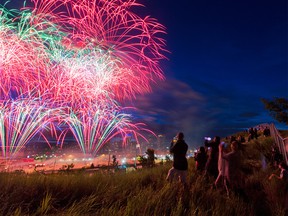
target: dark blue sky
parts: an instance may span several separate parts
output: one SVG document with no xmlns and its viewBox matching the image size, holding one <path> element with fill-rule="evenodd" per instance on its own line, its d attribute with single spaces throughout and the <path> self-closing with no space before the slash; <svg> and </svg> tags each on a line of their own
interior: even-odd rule
<svg viewBox="0 0 288 216">
<path fill-rule="evenodd" d="M 167 27 L 167 49 L 172 52 L 168 56 L 169 60 L 161 63 L 167 79 L 162 83 L 158 84 L 152 94 L 138 97 L 134 105 L 138 107 L 141 114 L 148 120 L 148 125 L 157 128 L 158 133 L 164 133 L 168 137 L 172 137 L 179 130 L 184 132 L 190 145 L 201 145 L 204 136 L 228 136 L 235 132 L 263 123 L 276 123 L 262 104 L 261 98 L 273 99 L 273 97 L 288 97 L 287 36 L 287 1 L 251 0 L 232 1 L 228 0 L 182 0 L 178 1 L 166 0 L 141 0 L 140 2 L 146 6 L 145 11 Z M 278 128 L 285 128 L 285 125 L 277 124 Z"/>
<path fill-rule="evenodd" d="M 145 15 L 151 15 L 168 28 L 165 37 L 167 41 L 167 48 L 171 53 L 167 54 L 168 60 L 160 62 L 166 77 L 165 81 L 158 83 L 151 94 L 139 96 L 133 103 L 139 110 L 137 121 L 145 121 L 149 127 L 159 134 L 165 134 L 168 139 L 173 137 L 179 131 L 184 131 L 189 146 L 198 146 L 203 144 L 203 137 L 219 135 L 223 137 L 231 134 L 262 123 L 276 123 L 262 104 L 261 98 L 273 99 L 273 97 L 288 97 L 287 30 L 287 0 L 241 0 L 236 1 L 226 0 L 139 0 L 146 7 L 138 10 Z M 285 125 L 277 124 L 278 128 L 284 128 Z"/>
</svg>

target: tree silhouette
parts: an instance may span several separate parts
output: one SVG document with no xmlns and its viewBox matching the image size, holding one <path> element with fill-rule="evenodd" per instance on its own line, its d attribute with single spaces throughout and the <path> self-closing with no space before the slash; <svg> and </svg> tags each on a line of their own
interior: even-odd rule
<svg viewBox="0 0 288 216">
<path fill-rule="evenodd" d="M 272 117 L 279 122 L 284 123 L 287 125 L 288 125 L 288 99 L 284 98 L 279 98 L 275 97 L 273 100 L 263 99 L 261 99 L 261 100 L 265 106 L 265 109 L 267 109 Z"/>
</svg>

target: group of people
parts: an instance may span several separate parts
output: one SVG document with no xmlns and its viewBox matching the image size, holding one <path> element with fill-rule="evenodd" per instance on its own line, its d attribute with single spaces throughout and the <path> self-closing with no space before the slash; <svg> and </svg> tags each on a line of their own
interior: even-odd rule
<svg viewBox="0 0 288 216">
<path fill-rule="evenodd" d="M 216 136 L 212 141 L 205 141 L 205 147 L 210 148 L 210 153 L 208 157 L 204 146 L 201 147 L 195 156 L 196 166 L 197 171 L 204 171 L 205 175 L 209 175 L 215 177 L 215 186 L 219 186 L 222 181 L 226 189 L 228 194 L 228 182 L 231 187 L 237 185 L 234 180 L 238 178 L 237 174 L 237 170 L 239 167 L 239 162 L 238 145 L 237 141 L 232 142 L 231 145 L 232 151 L 228 153 L 224 153 L 225 144 L 220 142 L 220 137 Z M 187 162 L 186 154 L 188 149 L 188 145 L 184 140 L 184 135 L 181 131 L 173 140 L 171 144 L 170 151 L 173 155 L 173 167 L 169 171 L 167 177 L 167 181 L 173 181 L 173 179 L 178 178 L 185 186 L 187 183 L 188 161 Z"/>
<path fill-rule="evenodd" d="M 248 129 L 248 141 L 255 139 L 259 138 L 258 137 L 258 132 L 257 128 L 254 128 L 252 127 Z"/>
<path fill-rule="evenodd" d="M 241 139 L 230 139 L 230 148 L 228 148 L 228 143 L 222 142 L 220 136 L 216 136 L 211 140 L 205 140 L 204 145 L 206 146 L 201 146 L 195 154 L 194 158 L 196 162 L 196 170 L 204 174 L 205 176 L 214 178 L 213 188 L 224 187 L 229 197 L 229 190 L 236 192 L 241 191 L 241 178 L 240 174 L 241 162 Z M 171 154 L 173 154 L 173 166 L 168 172 L 166 179 L 171 182 L 175 179 L 177 179 L 187 187 L 188 162 L 186 156 L 188 150 L 188 146 L 184 139 L 184 134 L 180 131 L 171 143 L 170 150 Z M 288 183 L 288 170 L 285 162 L 279 162 L 279 168 L 281 171 L 280 176 L 272 174 L 269 179 L 275 177 Z M 285 193 L 286 198 L 285 201 L 285 207 L 288 213 L 288 186 Z M 210 150 L 208 155 L 206 149 Z"/>
<path fill-rule="evenodd" d="M 219 136 L 215 136 L 212 141 L 205 140 L 205 147 L 210 148 L 210 153 L 205 164 L 204 170 L 203 169 L 204 164 L 199 167 L 198 163 L 200 162 L 198 153 L 195 157 L 196 165 L 196 169 L 199 171 L 204 171 L 204 172 L 206 176 L 210 176 L 215 179 L 213 187 L 217 188 L 221 186 L 221 187 L 225 187 L 228 197 L 229 195 L 229 188 L 230 188 L 236 191 L 240 189 L 241 182 L 240 169 L 241 155 L 239 150 L 241 143 L 238 141 L 233 139 L 230 144 L 231 148 L 228 152 L 228 143 L 222 142 Z"/>
<path fill-rule="evenodd" d="M 207 139 L 205 142 L 205 146 L 201 146 L 198 152 L 195 153 L 196 169 L 201 172 L 204 172 L 206 176 L 211 176 L 215 178 L 215 187 L 219 187 L 222 182 L 226 189 L 228 194 L 228 187 L 237 187 L 239 178 L 238 173 L 239 166 L 240 162 L 240 155 L 238 149 L 238 142 L 234 140 L 231 144 L 231 151 L 226 153 L 224 151 L 227 147 L 225 143 L 221 143 L 221 140 L 219 136 L 215 136 L 213 140 L 209 141 Z M 179 178 L 180 182 L 182 182 L 186 186 L 187 182 L 188 162 L 186 156 L 188 146 L 184 139 L 184 134 L 180 131 L 171 143 L 170 151 L 173 155 L 173 166 L 169 171 L 166 179 L 169 181 L 173 181 L 175 178 Z M 207 155 L 205 147 L 211 149 L 209 155 Z"/>
</svg>

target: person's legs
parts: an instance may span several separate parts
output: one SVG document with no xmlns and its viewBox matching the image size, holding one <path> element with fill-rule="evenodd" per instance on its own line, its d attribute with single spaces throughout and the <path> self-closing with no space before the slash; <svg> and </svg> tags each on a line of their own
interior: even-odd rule
<svg viewBox="0 0 288 216">
<path fill-rule="evenodd" d="M 175 177 L 176 171 L 174 167 L 172 167 L 168 172 L 166 179 L 167 181 L 172 182 L 173 181 Z"/>
<path fill-rule="evenodd" d="M 225 175 L 224 178 L 224 184 L 228 198 L 230 194 L 229 193 L 229 189 L 227 184 L 229 184 L 229 180 Z"/>
<path fill-rule="evenodd" d="M 187 183 L 187 170 L 179 170 L 177 171 L 178 173 L 179 179 L 182 184 L 186 185 Z"/>
<path fill-rule="evenodd" d="M 220 173 L 219 173 L 217 178 L 214 183 L 214 185 L 217 189 L 219 185 L 221 182 L 221 186 L 223 186 L 224 183 L 223 184 L 223 180 L 224 182 L 222 174 Z"/>
</svg>

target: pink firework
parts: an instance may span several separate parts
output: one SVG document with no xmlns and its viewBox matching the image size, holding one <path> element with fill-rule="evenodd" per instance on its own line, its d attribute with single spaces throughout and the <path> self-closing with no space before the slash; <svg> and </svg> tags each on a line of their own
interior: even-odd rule
<svg viewBox="0 0 288 216">
<path fill-rule="evenodd" d="M 159 66 L 160 60 L 165 59 L 165 40 L 161 37 L 165 32 L 165 28 L 154 19 L 149 16 L 142 18 L 132 12 L 133 7 L 142 6 L 133 0 L 31 0 L 34 5 L 30 8 L 24 7 L 14 15 L 0 6 L 0 100 L 4 103 L 12 103 L 20 98 L 28 104 L 35 99 L 46 103 L 46 108 L 53 110 L 57 108 L 61 111 L 59 117 L 48 120 L 51 133 L 57 134 L 53 124 L 65 124 L 73 134 L 83 152 L 95 154 L 104 144 L 117 135 L 121 136 L 125 139 L 127 133 L 134 134 L 135 138 L 142 137 L 140 131 L 150 131 L 143 128 L 142 124 L 131 122 L 131 116 L 122 112 L 123 110 L 118 102 L 124 99 L 133 99 L 136 95 L 150 91 L 152 83 L 164 78 L 163 73 Z M 4 111 L 12 117 L 18 115 L 17 110 L 8 110 L 5 105 Z M 15 140 L 14 146 L 24 146 L 30 139 L 26 142 Z M 40 127 L 31 127 L 31 137 L 35 135 Z M 67 130 L 60 134 L 59 139 L 64 140 Z M 43 117 L 42 122 L 44 126 L 49 125 Z M 7 131 L 14 130 L 12 126 L 5 127 Z M 39 109 L 43 113 L 50 112 L 44 109 Z M 8 125 L 5 121 L 2 125 Z"/>
<path fill-rule="evenodd" d="M 102 54 L 109 58 L 105 63 L 106 67 L 101 75 L 103 79 L 107 79 L 105 86 L 100 88 L 113 93 L 113 96 L 119 98 L 130 98 L 139 93 L 150 91 L 150 83 L 163 78 L 163 74 L 159 66 L 159 61 L 165 58 L 165 40 L 161 37 L 165 32 L 165 28 L 154 19 L 148 16 L 143 18 L 133 13 L 131 9 L 136 6 L 141 6 L 134 0 L 84 0 L 33 0 L 35 7 L 32 13 L 37 17 L 48 19 L 63 28 L 60 29 L 68 35 L 62 39 L 62 45 L 71 50 L 75 50 L 75 57 L 80 50 L 93 50 L 97 49 L 98 54 Z M 99 71 L 89 71 L 89 66 L 84 70 L 92 73 L 86 78 L 83 74 L 84 83 L 88 83 L 95 78 L 95 82 L 86 86 L 89 88 L 99 81 Z M 110 67 L 110 63 L 113 63 L 113 68 Z M 83 62 L 84 67 L 87 62 Z M 67 67 L 64 70 L 69 71 Z"/>
<path fill-rule="evenodd" d="M 45 44 L 46 42 L 44 37 L 50 33 L 50 30 L 41 31 L 37 29 L 38 25 L 53 26 L 47 23 L 47 21 L 34 26 L 33 24 L 34 20 L 32 14 L 24 10 L 18 14 L 19 16 L 11 18 L 12 16 L 9 12 L 1 8 L 0 17 L 0 79 L 1 83 L 0 90 L 0 99 L 5 100 L 11 98 L 11 94 L 13 93 L 17 95 L 23 94 L 30 95 L 41 89 L 45 86 L 43 81 L 48 74 L 51 67 L 49 63 L 50 59 Z"/>
</svg>

